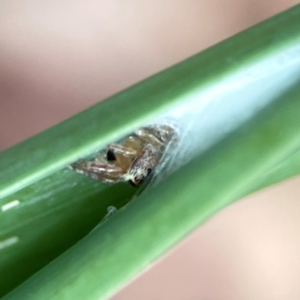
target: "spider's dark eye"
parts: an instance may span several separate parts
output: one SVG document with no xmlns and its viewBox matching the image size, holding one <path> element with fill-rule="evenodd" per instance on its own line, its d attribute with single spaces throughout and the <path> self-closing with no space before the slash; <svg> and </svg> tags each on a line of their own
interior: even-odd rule
<svg viewBox="0 0 300 300">
<path fill-rule="evenodd" d="M 151 167 L 150 169 L 149 167 L 147 170 L 147 175 L 149 175 L 152 171 Z"/>
<path fill-rule="evenodd" d="M 116 157 L 114 153 L 111 149 L 109 149 L 106 154 L 106 157 L 107 161 L 115 161 L 116 159 Z"/>
</svg>

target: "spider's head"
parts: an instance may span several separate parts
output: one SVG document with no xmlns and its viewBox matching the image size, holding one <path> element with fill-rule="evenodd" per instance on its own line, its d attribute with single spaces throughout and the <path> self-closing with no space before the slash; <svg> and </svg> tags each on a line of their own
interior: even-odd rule
<svg viewBox="0 0 300 300">
<path fill-rule="evenodd" d="M 146 168 L 144 169 L 139 169 L 139 170 L 135 172 L 131 172 L 126 175 L 126 181 L 128 181 L 132 186 L 137 187 L 141 185 L 144 181 L 147 176 L 149 176 L 152 171 L 152 169 L 150 168 Z"/>
</svg>

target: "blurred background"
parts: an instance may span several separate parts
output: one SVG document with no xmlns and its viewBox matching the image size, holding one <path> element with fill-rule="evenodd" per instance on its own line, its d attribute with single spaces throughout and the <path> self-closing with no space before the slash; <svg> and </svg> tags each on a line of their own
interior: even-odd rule
<svg viewBox="0 0 300 300">
<path fill-rule="evenodd" d="M 0 151 L 63 120 L 103 99 L 206 48 L 299 2 L 295 0 L 159 0 L 145 1 L 129 0 L 125 1 L 105 0 L 100 1 L 66 0 L 55 1 L 21 0 L 2 0 L 0 6 Z M 169 254 L 112 298 L 113 300 L 154 299 L 194 300 L 201 299 L 300 299 L 300 237 L 298 229 L 300 225 L 300 178 L 295 178 L 286 182 L 248 197 L 225 209 L 209 220 Z"/>
</svg>

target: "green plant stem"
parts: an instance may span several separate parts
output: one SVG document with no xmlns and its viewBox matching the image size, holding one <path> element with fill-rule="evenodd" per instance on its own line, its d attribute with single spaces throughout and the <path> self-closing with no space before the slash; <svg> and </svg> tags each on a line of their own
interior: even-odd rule
<svg viewBox="0 0 300 300">
<path fill-rule="evenodd" d="M 0 264 L 0 295 L 4 295 L 41 268 L 47 266 L 11 293 L 6 299 L 86 299 L 97 299 L 114 293 L 117 289 L 213 213 L 249 192 L 299 173 L 299 163 L 293 164 L 297 161 L 299 117 L 299 87 L 290 87 L 300 76 L 296 66 L 300 59 L 299 51 L 300 36 L 300 4 L 275 17 L 229 39 L 112 97 L 69 119 L 5 151 L 0 154 L 0 207 L 15 200 L 20 204 L 15 208 L 0 212 L 0 244 L 12 237 L 18 237 L 17 245 L 1 249 Z M 244 101 L 248 94 L 257 92 L 257 97 L 252 99 L 253 113 L 241 122 L 237 121 L 230 130 L 219 133 L 219 126 L 211 134 L 219 134 L 214 146 L 203 153 L 198 148 L 194 160 L 178 170 L 157 187 L 142 194 L 140 198 L 132 203 L 79 242 L 106 214 L 108 205 L 120 207 L 130 200 L 135 191 L 129 187 L 122 185 L 110 187 L 65 170 L 66 165 L 80 157 L 86 156 L 139 127 L 155 120 L 168 111 L 190 105 L 192 111 L 196 102 L 210 97 L 218 110 L 223 112 L 220 105 L 234 96 L 235 102 L 231 109 L 237 109 L 240 114 L 245 114 Z M 273 93 L 268 102 L 264 102 L 268 94 L 262 91 L 266 81 L 266 74 Z M 217 102 L 212 94 L 224 95 L 224 101 Z M 284 70 L 287 74 L 280 82 L 280 88 L 277 80 Z M 229 121 L 223 122 L 221 127 L 226 127 Z M 211 119 L 217 123 L 218 119 L 211 115 Z M 247 92 L 241 86 L 248 87 Z M 55 257 L 59 258 L 49 264 Z"/>
<path fill-rule="evenodd" d="M 300 109 L 300 85 L 277 100 L 274 104 L 259 114 L 250 122 L 240 128 L 205 154 L 197 158 L 175 173 L 154 189 L 141 195 L 138 201 L 131 202 L 127 207 L 102 225 L 6 297 L 5 300 L 12 299 L 41 299 L 45 297 L 49 299 L 101 299 L 107 297 L 113 293 L 129 279 L 172 246 L 207 218 L 223 207 L 231 203 L 248 190 L 249 186 L 255 182 L 260 174 L 275 165 L 285 157 L 300 148 L 300 136 L 298 130 L 300 123 L 299 113 Z M 244 149 L 242 154 L 240 148 Z"/>
</svg>

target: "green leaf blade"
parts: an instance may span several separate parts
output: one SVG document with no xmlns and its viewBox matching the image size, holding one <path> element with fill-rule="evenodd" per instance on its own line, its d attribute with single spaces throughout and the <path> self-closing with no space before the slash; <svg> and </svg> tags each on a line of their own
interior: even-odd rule
<svg viewBox="0 0 300 300">
<path fill-rule="evenodd" d="M 1 171 L 0 176 L 1 207 L 17 199 L 21 205 L 2 213 L 0 221 L 0 242 L 18 235 L 19 241 L 17 245 L 1 249 L 0 268 L 2 281 L 1 294 L 5 293 L 81 239 L 103 218 L 109 205 L 120 207 L 131 199 L 135 191 L 126 186 L 109 187 L 67 171 L 62 171 L 68 163 L 98 150 L 140 126 L 163 119 L 170 112 L 177 117 L 182 135 L 189 138 L 180 144 L 176 158 L 183 164 L 185 157 L 194 160 L 152 190 L 147 191 L 135 201 L 10 294 L 7 299 L 15 297 L 38 299 L 45 295 L 51 299 L 74 299 L 80 295 L 92 300 L 109 295 L 165 251 L 211 214 L 247 193 L 275 181 L 267 174 L 278 164 L 297 150 L 298 144 L 299 89 L 293 85 L 299 83 L 300 4 L 290 10 L 252 28 L 130 88 L 54 127 L 1 153 L 0 158 Z M 282 175 L 280 168 L 277 174 L 281 180 L 300 171 L 287 163 L 289 171 Z M 32 270 L 25 259 L 38 257 Z M 202 103 L 211 105 L 207 116 L 201 108 Z M 26 271 L 18 276 L 6 277 L 5 273 L 15 274 L 22 268 Z M 190 110 L 195 110 L 192 119 L 182 113 Z M 207 126 L 207 134 L 202 130 Z M 198 199 L 206 199 L 198 204 Z"/>
</svg>

